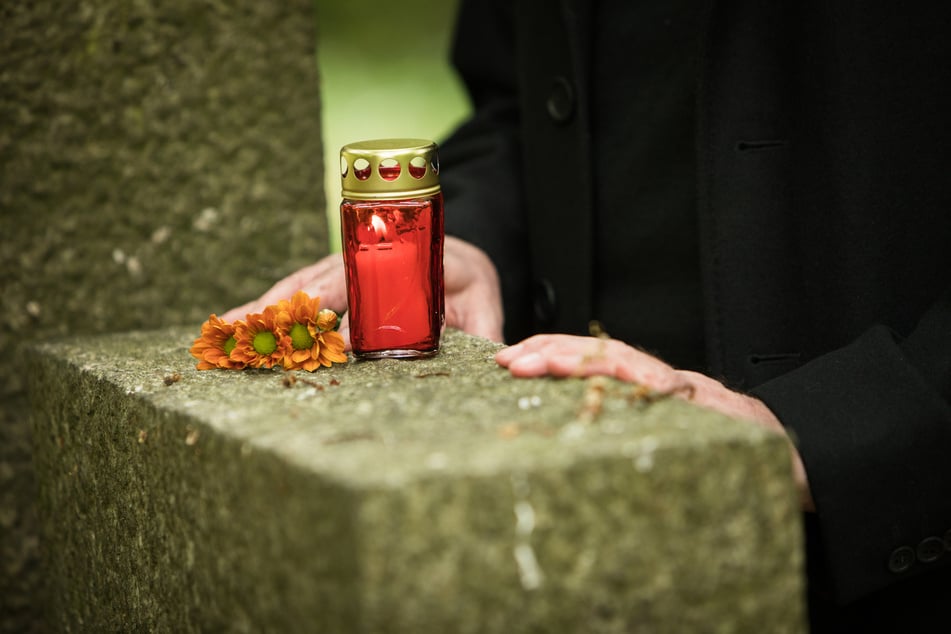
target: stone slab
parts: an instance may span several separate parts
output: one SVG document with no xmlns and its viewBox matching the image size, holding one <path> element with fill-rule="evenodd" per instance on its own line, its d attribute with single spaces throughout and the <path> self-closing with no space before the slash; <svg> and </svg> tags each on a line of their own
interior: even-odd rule
<svg viewBox="0 0 951 634">
<path fill-rule="evenodd" d="M 2 346 L 68 333 L 113 332 L 194 322 L 259 295 L 277 278 L 319 258 L 327 252 L 314 9 L 312 0 L 249 4 L 243 7 L 175 0 L 160 3 L 70 2 L 6 3 L 0 13 L 0 55 L 5 59 L 0 77 L 0 264 L 4 287 L 0 302 L 5 320 L 0 335 Z"/>
<path fill-rule="evenodd" d="M 232 3 L 165 0 L 158 2 L 118 2 L 111 0 L 0 2 L 0 322 L 0 346 L 6 353 L 0 363 L 0 632 L 31 632 L 37 611 L 30 606 L 36 578 L 34 509 L 24 377 L 17 353 L 21 344 L 66 334 L 111 332 L 194 322 L 259 295 L 277 278 L 325 254 L 328 248 L 323 177 L 319 87 L 315 57 L 316 21 L 313 0 Z"/>
<path fill-rule="evenodd" d="M 198 328 L 161 330 L 54 342 L 36 348 L 30 364 L 40 514 L 53 626 L 61 631 L 262 631 L 462 633 L 532 632 L 804 632 L 803 542 L 786 446 L 779 437 L 677 400 L 638 401 L 629 385 L 607 382 L 600 414 L 588 424 L 579 417 L 590 383 L 583 380 L 513 379 L 491 359 L 497 345 L 450 330 L 440 355 L 430 360 L 355 362 L 311 373 L 196 371 L 186 351 Z"/>
</svg>

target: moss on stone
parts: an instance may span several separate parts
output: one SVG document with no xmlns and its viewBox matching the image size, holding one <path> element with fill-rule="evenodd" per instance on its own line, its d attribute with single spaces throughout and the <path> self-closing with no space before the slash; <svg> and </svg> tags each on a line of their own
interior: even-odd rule
<svg viewBox="0 0 951 634">
<path fill-rule="evenodd" d="M 0 4 L 0 273 L 0 349 L 5 351 L 0 371 L 0 632 L 30 632 L 36 625 L 36 539 L 32 508 L 33 488 L 22 366 L 16 357 L 19 345 L 70 333 L 98 333 L 194 322 L 256 296 L 279 277 L 327 252 L 313 1 L 230 3 L 180 1 L 40 0 Z"/>
<path fill-rule="evenodd" d="M 0 80 L 0 236 L 0 270 L 3 274 L 1 347 L 67 333 L 111 332 L 192 322 L 256 296 L 280 276 L 324 254 L 327 249 L 313 7 L 311 0 L 231 6 L 217 3 L 172 2 L 130 4 L 99 1 L 7 3 L 0 18 L 0 55 L 5 60 Z M 4 364 L 1 383 L 19 382 L 18 373 Z"/>
<path fill-rule="evenodd" d="M 38 348 L 32 369 L 41 507 L 58 629 L 125 629 L 141 625 L 161 631 L 480 632 L 802 632 L 804 628 L 801 531 L 785 442 L 777 436 L 674 399 L 638 402 L 628 384 L 606 382 L 602 412 L 591 422 L 581 422 L 585 380 L 513 379 L 493 362 L 494 343 L 449 331 L 441 354 L 427 360 L 354 362 L 309 374 L 274 371 L 197 371 L 186 351 L 198 328 L 162 330 L 51 343 Z"/>
</svg>

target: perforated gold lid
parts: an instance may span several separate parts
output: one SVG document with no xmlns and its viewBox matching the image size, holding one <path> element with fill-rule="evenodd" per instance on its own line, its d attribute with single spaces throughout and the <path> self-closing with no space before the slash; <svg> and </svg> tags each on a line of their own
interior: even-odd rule
<svg viewBox="0 0 951 634">
<path fill-rule="evenodd" d="M 382 139 L 351 143 L 341 148 L 340 161 L 342 184 L 342 195 L 343 199 L 377 200 L 418 197 L 432 195 L 440 191 L 438 174 L 439 170 L 437 146 L 434 142 L 422 139 Z"/>
</svg>

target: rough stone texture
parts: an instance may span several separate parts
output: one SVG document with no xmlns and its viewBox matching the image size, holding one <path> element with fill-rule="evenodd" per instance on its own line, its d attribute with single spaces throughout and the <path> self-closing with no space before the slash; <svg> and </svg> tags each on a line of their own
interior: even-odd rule
<svg viewBox="0 0 951 634">
<path fill-rule="evenodd" d="M 197 327 L 78 339 L 42 345 L 30 362 L 41 514 L 51 590 L 50 615 L 60 631 L 263 631 L 460 633 L 573 632 L 804 632 L 801 530 L 785 441 L 758 429 L 673 399 L 637 400 L 631 386 L 607 381 L 600 415 L 587 424 L 579 418 L 590 383 L 582 380 L 514 379 L 492 361 L 495 344 L 449 331 L 441 354 L 430 360 L 355 362 L 312 373 L 196 371 L 187 351 Z"/>
<path fill-rule="evenodd" d="M 0 347 L 6 351 L 0 370 L 0 632 L 31 629 L 30 591 L 35 579 L 29 437 L 21 371 L 11 352 L 20 343 L 68 333 L 91 333 L 199 322 L 208 315 L 256 296 L 277 277 L 326 252 L 318 89 L 312 0 L 274 2 L 41 0 L 0 4 Z"/>
</svg>

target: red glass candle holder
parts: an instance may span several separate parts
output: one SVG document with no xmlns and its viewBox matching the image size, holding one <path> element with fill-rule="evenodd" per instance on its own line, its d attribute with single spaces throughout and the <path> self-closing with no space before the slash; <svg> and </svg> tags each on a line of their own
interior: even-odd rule
<svg viewBox="0 0 951 634">
<path fill-rule="evenodd" d="M 438 181 L 438 162 L 434 142 L 409 139 L 391 139 L 350 144 L 341 149 L 341 174 L 343 182 L 343 200 L 341 204 L 341 227 L 349 306 L 350 338 L 354 354 L 359 358 L 412 357 L 431 356 L 438 351 L 444 318 L 443 251 L 443 203 Z"/>
</svg>

